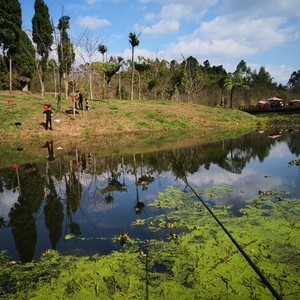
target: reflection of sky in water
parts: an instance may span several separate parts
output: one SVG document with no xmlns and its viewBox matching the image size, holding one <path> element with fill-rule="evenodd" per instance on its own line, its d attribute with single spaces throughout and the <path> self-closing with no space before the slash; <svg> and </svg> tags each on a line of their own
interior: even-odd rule
<svg viewBox="0 0 300 300">
<path fill-rule="evenodd" d="M 8 190 L 4 188 L 4 192 L 2 193 L 0 193 L 0 217 L 2 217 L 6 220 L 8 219 L 8 215 L 11 208 L 17 200 L 19 193 L 17 192 L 19 191 L 13 192 L 13 190 Z"/>
<path fill-rule="evenodd" d="M 242 174 L 233 174 L 215 165 L 211 166 L 209 170 L 202 168 L 199 169 L 197 173 L 189 176 L 188 179 L 189 184 L 193 186 L 199 186 L 203 188 L 214 186 L 228 185 L 233 191 L 228 199 L 224 199 L 226 203 L 241 206 L 242 203 L 236 203 L 238 202 L 242 202 L 246 199 L 254 198 L 258 196 L 258 191 L 264 191 L 271 190 L 275 192 L 290 191 L 292 197 L 300 197 L 300 172 L 299 167 L 289 166 L 288 162 L 297 158 L 291 154 L 285 142 L 275 144 L 271 150 L 269 155 L 262 163 L 257 159 L 251 160 L 242 171 Z"/>
<path fill-rule="evenodd" d="M 109 184 L 109 175 L 105 173 L 101 175 L 94 175 L 86 173 L 80 173 L 79 180 L 82 186 L 81 202 L 75 213 L 68 217 L 67 212 L 66 186 L 64 180 L 60 181 L 54 179 L 54 185 L 63 205 L 64 217 L 61 236 L 57 244 L 57 249 L 62 252 L 69 252 L 76 248 L 83 249 L 85 253 L 106 252 L 120 247 L 119 243 L 113 243 L 109 240 L 98 240 L 99 236 L 110 238 L 121 232 L 129 232 L 131 237 L 147 238 L 151 237 L 151 233 L 145 228 L 141 226 L 131 226 L 132 222 L 157 214 L 161 211 L 146 205 L 158 197 L 159 192 L 164 190 L 167 186 L 174 185 L 182 189 L 186 187 L 183 179 L 176 179 L 175 174 L 170 171 L 158 173 L 154 171 L 152 176 L 156 179 L 148 185 L 148 189 L 143 190 L 142 186 L 135 186 L 135 176 L 129 172 L 123 172 L 117 181 L 125 184 L 128 190 L 121 192 L 114 191 L 109 194 L 114 200 L 106 204 L 105 195 L 100 192 Z M 246 199 L 257 197 L 259 191 L 271 190 L 277 192 L 287 191 L 291 193 L 290 197 L 300 198 L 300 168 L 296 166 L 288 166 L 289 161 L 299 158 L 292 155 L 285 141 L 276 141 L 271 147 L 269 155 L 261 163 L 258 158 L 250 160 L 242 170 L 240 174 L 235 174 L 225 170 L 216 164 L 211 164 L 208 170 L 201 166 L 194 174 L 188 174 L 187 180 L 190 185 L 198 188 L 209 188 L 215 186 L 227 186 L 233 191 L 223 199 L 212 201 L 221 201 L 237 208 L 242 207 Z M 37 212 L 33 214 L 35 218 L 37 237 L 35 248 L 35 259 L 47 249 L 51 247 L 48 230 L 45 225 L 45 217 L 44 212 L 45 202 Z M 18 191 L 14 192 L 4 188 L 4 192 L 0 194 L 0 215 L 8 225 L 9 221 L 8 213 L 18 198 Z M 0 249 L 7 249 L 13 259 L 18 259 L 18 252 L 15 247 L 11 227 L 0 228 Z M 79 239 L 64 240 L 65 235 L 70 233 L 69 226 L 72 221 L 80 226 L 81 237 L 92 239 L 84 241 Z M 143 202 L 145 206 L 141 213 L 137 214 L 135 208 L 138 201 Z M 141 169 L 137 167 L 137 178 L 141 176 Z M 117 167 L 121 171 L 121 163 Z M 145 167 L 144 172 L 148 171 Z"/>
</svg>

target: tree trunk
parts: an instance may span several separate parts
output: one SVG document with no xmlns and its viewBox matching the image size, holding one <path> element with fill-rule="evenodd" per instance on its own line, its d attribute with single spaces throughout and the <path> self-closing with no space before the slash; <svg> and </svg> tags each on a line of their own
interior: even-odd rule
<svg viewBox="0 0 300 300">
<path fill-rule="evenodd" d="M 89 66 L 89 85 L 90 95 L 90 99 L 93 99 L 94 98 L 93 94 L 92 81 L 92 73 L 91 66 Z"/>
<path fill-rule="evenodd" d="M 118 85 L 119 99 L 120 101 L 122 99 L 121 90 L 122 92 L 121 85 L 121 72 L 119 72 L 118 75 Z"/>
<path fill-rule="evenodd" d="M 65 73 L 64 73 L 63 77 L 64 81 L 65 95 L 65 99 L 68 99 L 69 90 L 68 85 L 68 79 Z"/>
<path fill-rule="evenodd" d="M 233 92 L 234 88 L 232 88 L 230 92 L 230 108 L 233 108 Z"/>
<path fill-rule="evenodd" d="M 73 107 L 73 118 L 75 121 L 76 113 L 76 107 L 75 109 L 76 105 L 76 101 L 75 103 L 76 100 L 75 97 L 72 97 Z"/>
<path fill-rule="evenodd" d="M 62 77 L 59 71 L 59 94 L 57 100 L 57 109 L 60 110 L 61 110 L 61 105 L 62 89 Z"/>
<path fill-rule="evenodd" d="M 10 55 L 9 60 L 9 71 L 10 85 L 10 92 L 12 92 L 12 59 Z"/>
<path fill-rule="evenodd" d="M 41 90 L 41 98 L 44 99 L 44 84 L 42 76 L 42 71 L 40 66 L 37 66 L 37 70 L 38 76 L 40 82 Z"/>
<path fill-rule="evenodd" d="M 131 90 L 130 99 L 133 100 L 133 90 L 134 74 L 134 49 L 132 46 L 132 68 L 131 72 L 132 70 L 131 75 Z"/>
<path fill-rule="evenodd" d="M 141 75 L 138 71 L 138 99 L 141 100 Z"/>
<path fill-rule="evenodd" d="M 54 97 L 57 98 L 57 84 L 56 71 L 54 67 L 53 71 L 53 75 L 54 85 Z"/>
</svg>

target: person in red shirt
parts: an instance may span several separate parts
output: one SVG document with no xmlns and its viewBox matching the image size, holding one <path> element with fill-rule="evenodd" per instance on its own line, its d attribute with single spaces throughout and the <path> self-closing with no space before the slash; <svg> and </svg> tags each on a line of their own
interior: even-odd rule
<svg viewBox="0 0 300 300">
<path fill-rule="evenodd" d="M 46 115 L 46 122 L 45 129 L 48 130 L 48 129 L 53 130 L 52 125 L 52 115 L 53 113 L 51 109 L 51 108 L 50 104 L 47 108 L 47 109 L 44 110 L 43 113 L 44 114 Z"/>
</svg>

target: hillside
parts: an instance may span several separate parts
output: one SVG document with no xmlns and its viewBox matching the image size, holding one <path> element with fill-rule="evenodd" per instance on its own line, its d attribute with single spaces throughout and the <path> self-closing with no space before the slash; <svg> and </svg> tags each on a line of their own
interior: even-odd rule
<svg viewBox="0 0 300 300">
<path fill-rule="evenodd" d="M 0 97 L 0 118 L 1 122 L 0 129 L 0 147 L 10 147 L 39 144 L 43 141 L 50 140 L 55 140 L 57 144 L 67 146 L 76 143 L 84 143 L 101 145 L 105 148 L 129 146 L 138 143 L 143 148 L 146 144 L 156 146 L 165 142 L 174 142 L 200 139 L 206 141 L 244 133 L 257 127 L 258 119 L 255 117 L 237 110 L 226 109 L 221 107 L 215 108 L 196 104 L 155 101 L 145 101 L 115 100 L 108 102 L 98 100 L 90 101 L 90 111 L 80 111 L 76 114 L 74 119 L 72 114 L 66 114 L 66 110 L 72 109 L 72 101 L 63 100 L 60 112 L 56 108 L 56 101 L 53 97 L 42 100 L 36 95 L 17 93 L 12 94 L 1 92 Z M 52 119 L 53 131 L 45 130 L 45 116 L 42 111 L 45 104 L 50 104 L 54 113 Z"/>
</svg>

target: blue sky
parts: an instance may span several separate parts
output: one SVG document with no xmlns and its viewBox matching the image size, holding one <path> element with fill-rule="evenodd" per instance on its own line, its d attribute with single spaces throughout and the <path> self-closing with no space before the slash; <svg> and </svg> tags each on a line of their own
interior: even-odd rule
<svg viewBox="0 0 300 300">
<path fill-rule="evenodd" d="M 180 0 L 51 0 L 44 0 L 49 9 L 50 14 L 55 25 L 61 16 L 66 15 L 70 17 L 70 28 L 69 33 L 74 43 L 77 47 L 77 60 L 87 60 L 86 52 L 87 46 L 94 47 L 102 43 L 108 47 L 108 56 L 121 56 L 126 59 L 130 59 L 130 46 L 128 40 L 129 32 L 139 34 L 140 45 L 135 50 L 136 56 L 182 61 L 182 57 L 194 56 L 201 65 L 207 58 L 211 65 L 223 65 L 228 72 L 234 71 L 238 63 L 243 59 L 252 70 L 258 70 L 262 65 L 270 73 L 276 83 L 286 84 L 292 72 L 300 70 L 300 19 L 299 0 Z M 32 29 L 31 20 L 34 14 L 34 0 L 20 0 L 22 10 L 23 28 L 28 30 Z M 102 58 L 95 52 L 90 58 L 94 61 Z"/>
</svg>

